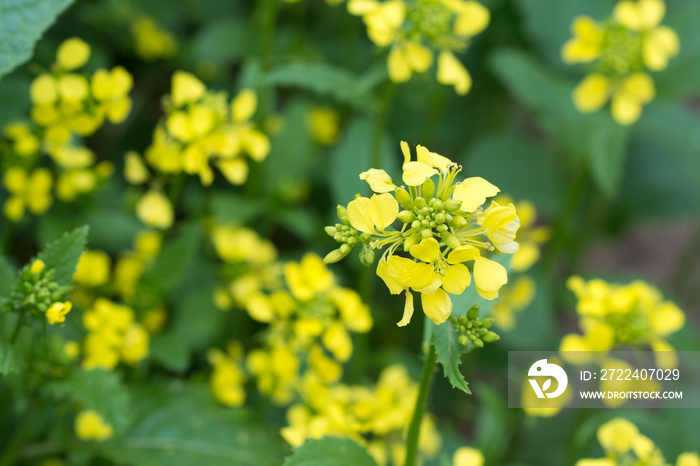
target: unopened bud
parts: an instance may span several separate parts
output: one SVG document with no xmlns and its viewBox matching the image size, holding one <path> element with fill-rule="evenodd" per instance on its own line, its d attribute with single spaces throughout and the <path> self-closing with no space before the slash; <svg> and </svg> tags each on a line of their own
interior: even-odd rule
<svg viewBox="0 0 700 466">
<path fill-rule="evenodd" d="M 440 234 L 441 239 L 442 238 L 446 245 L 452 249 L 455 249 L 461 246 L 461 241 L 454 235 L 448 232 L 444 232 Z"/>
<path fill-rule="evenodd" d="M 453 212 L 457 210 L 461 206 L 462 202 L 461 200 L 453 199 L 449 199 L 444 205 L 445 210 L 449 212 Z"/>
<path fill-rule="evenodd" d="M 397 201 L 403 207 L 407 210 L 413 210 L 414 206 L 414 203 L 410 195 L 406 189 L 402 188 L 396 188 L 394 193 Z"/>
<path fill-rule="evenodd" d="M 473 320 L 478 318 L 479 314 L 479 309 L 478 305 L 473 305 L 467 312 L 467 317 L 469 320 Z"/>
<path fill-rule="evenodd" d="M 411 223 L 415 220 L 415 214 L 412 212 L 408 210 L 404 210 L 399 213 L 397 217 L 401 222 L 406 224 Z"/>
<path fill-rule="evenodd" d="M 433 237 L 433 234 L 432 229 L 428 228 L 421 230 L 421 237 L 425 239 Z"/>
<path fill-rule="evenodd" d="M 347 217 L 347 211 L 345 207 L 341 205 L 338 205 L 337 208 L 337 214 L 338 218 L 342 220 L 343 217 Z"/>
<path fill-rule="evenodd" d="M 464 217 L 458 216 L 454 216 L 451 221 L 449 221 L 450 225 L 454 228 L 456 229 L 460 229 L 466 227 L 467 223 L 466 219 Z"/>
<path fill-rule="evenodd" d="M 490 328 L 492 327 L 494 323 L 494 319 L 489 317 L 482 319 L 482 327 L 486 329 Z"/>
<path fill-rule="evenodd" d="M 500 340 L 500 336 L 494 332 L 492 331 L 488 331 L 482 338 L 483 342 L 489 343 L 494 342 Z"/>
<path fill-rule="evenodd" d="M 358 237 L 354 236 L 351 237 L 347 239 L 347 244 L 351 246 L 352 246 L 358 242 L 359 241 Z"/>
<path fill-rule="evenodd" d="M 427 206 L 427 202 L 426 201 L 423 197 L 416 197 L 414 203 L 416 208 L 421 209 Z"/>
<path fill-rule="evenodd" d="M 441 212 L 436 215 L 435 214 L 435 219 L 436 223 L 440 224 L 444 224 L 446 220 L 445 215 L 445 214 Z"/>
<path fill-rule="evenodd" d="M 340 249 L 335 249 L 327 254 L 324 258 L 323 261 L 324 263 L 329 264 L 335 263 L 339 261 L 344 258 L 347 254 L 342 253 Z"/>
<path fill-rule="evenodd" d="M 411 247 L 419 243 L 421 239 L 421 235 L 417 233 L 410 236 L 404 240 L 404 251 L 409 251 Z"/>
<path fill-rule="evenodd" d="M 362 249 L 360 252 L 359 257 L 362 264 L 369 267 L 373 264 L 374 260 L 375 254 L 373 250 L 365 246 L 364 245 Z"/>
<path fill-rule="evenodd" d="M 434 182 L 430 179 L 428 179 L 423 183 L 422 188 L 422 194 L 425 199 L 432 199 L 435 193 L 435 186 Z"/>
<path fill-rule="evenodd" d="M 325 228 L 325 232 L 330 236 L 334 238 L 337 232 L 337 228 L 334 226 L 326 226 Z"/>
<path fill-rule="evenodd" d="M 368 243 L 370 240 L 371 242 L 371 236 L 370 234 L 365 232 L 360 235 L 360 240 L 364 243 Z"/>
<path fill-rule="evenodd" d="M 464 335 L 460 335 L 458 338 L 458 343 L 463 346 L 466 346 L 469 342 L 469 341 L 468 337 Z"/>
<path fill-rule="evenodd" d="M 484 343 L 481 339 L 477 338 L 473 340 L 472 339 L 472 343 L 478 348 L 483 348 L 484 344 Z"/>
<path fill-rule="evenodd" d="M 350 245 L 346 244 L 342 244 L 339 248 L 340 252 L 346 255 L 349 253 L 352 248 Z"/>
<path fill-rule="evenodd" d="M 441 224 L 436 227 L 436 230 L 441 233 L 444 232 L 448 231 L 449 227 L 448 226 L 444 224 Z"/>
</svg>

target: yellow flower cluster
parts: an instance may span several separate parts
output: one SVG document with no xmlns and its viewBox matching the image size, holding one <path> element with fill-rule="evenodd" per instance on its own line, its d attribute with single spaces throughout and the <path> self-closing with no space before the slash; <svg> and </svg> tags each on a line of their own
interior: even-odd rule
<svg viewBox="0 0 700 466">
<path fill-rule="evenodd" d="M 98 368 L 111 371 L 120 361 L 130 365 L 135 365 L 144 358 L 148 356 L 150 337 L 144 326 L 136 322 L 133 310 L 127 306 L 117 304 L 104 298 L 98 298 L 83 316 L 83 323 L 88 332 L 83 344 L 84 357 L 83 366 L 87 369 Z"/>
<path fill-rule="evenodd" d="M 584 335 L 568 334 L 562 339 L 560 351 L 567 352 L 607 351 L 619 344 L 630 345 L 649 345 L 657 354 L 657 361 L 661 367 L 675 366 L 674 353 L 657 353 L 674 351 L 673 347 L 665 340 L 668 336 L 682 328 L 685 322 L 685 314 L 673 302 L 664 300 L 660 292 L 652 286 L 642 281 L 635 281 L 627 285 L 607 283 L 599 278 L 585 282 L 581 277 L 573 276 L 568 281 L 568 286 L 575 294 L 578 300 L 576 309 L 580 317 L 580 326 Z M 580 362 L 586 362 L 581 355 L 575 357 Z"/>
<path fill-rule="evenodd" d="M 666 466 L 667 464 L 662 452 L 651 439 L 640 433 L 638 428 L 631 422 L 623 418 L 615 418 L 600 426 L 597 432 L 598 441 L 605 451 L 607 458 L 595 459 L 582 459 L 576 462 L 576 466 L 614 466 L 635 465 Z M 693 451 L 680 454 L 676 461 L 675 466 L 700 466 L 700 456 Z"/>
<path fill-rule="evenodd" d="M 530 201 L 520 201 L 515 203 L 516 208 L 521 224 L 516 236 L 516 240 L 521 247 L 513 254 L 511 262 L 511 271 L 517 274 L 512 282 L 502 288 L 499 301 L 493 305 L 492 314 L 496 325 L 506 330 L 512 329 L 515 324 L 515 313 L 521 311 L 529 306 L 534 298 L 536 291 L 536 283 L 530 276 L 522 274 L 528 270 L 539 260 L 541 247 L 549 238 L 549 228 L 544 226 L 534 226 L 537 218 L 537 212 L 535 206 Z M 495 199 L 501 205 L 511 203 L 510 197 L 500 196 Z"/>
<path fill-rule="evenodd" d="M 89 441 L 103 441 L 113 437 L 113 430 L 112 426 L 105 422 L 103 418 L 96 412 L 92 410 L 84 410 L 79 413 L 76 418 L 74 427 L 76 435 L 79 439 Z"/>
<path fill-rule="evenodd" d="M 40 215 L 46 212 L 50 207 L 53 201 L 51 194 L 51 190 L 53 186 L 53 177 L 49 169 L 41 167 L 34 169 L 31 173 L 18 166 L 13 166 L 6 170 L 3 177 L 3 182 L 10 195 L 4 204 L 4 213 L 7 218 L 14 221 L 21 219 L 24 215 L 26 209 L 36 215 Z"/>
<path fill-rule="evenodd" d="M 468 92 L 472 84 L 471 76 L 454 54 L 467 48 L 470 39 L 484 30 L 490 21 L 490 11 L 479 3 L 472 0 L 349 0 L 347 7 L 349 12 L 354 15 L 362 16 L 369 37 L 378 47 L 390 47 L 387 63 L 390 80 L 394 82 L 404 82 L 410 80 L 413 74 L 426 72 L 433 64 L 434 54 L 438 52 L 437 65 L 437 80 L 442 84 L 453 86 L 458 94 L 463 95 Z"/>
<path fill-rule="evenodd" d="M 596 112 L 610 99 L 613 119 L 623 125 L 633 124 L 641 115 L 643 105 L 654 99 L 655 91 L 654 81 L 648 72 L 666 69 L 669 59 L 678 54 L 680 46 L 679 38 L 673 29 L 660 25 L 667 9 L 663 0 L 622 0 L 615 5 L 612 17 L 600 24 L 588 16 L 577 16 L 572 25 L 573 37 L 562 48 L 562 58 L 567 63 L 591 63 L 593 71 L 574 89 L 573 100 L 577 109 L 584 113 Z"/>
<path fill-rule="evenodd" d="M 212 161 L 230 183 L 240 185 L 246 181 L 249 169 L 245 154 L 258 163 L 267 157 L 270 147 L 269 140 L 250 120 L 257 108 L 257 96 L 252 90 L 243 90 L 228 104 L 226 92 L 215 92 L 208 90 L 202 82 L 190 73 L 178 71 L 173 75 L 171 94 L 164 99 L 165 118 L 155 129 L 152 143 L 145 152 L 145 158 L 148 164 L 158 172 L 169 174 L 185 173 L 198 175 L 203 185 L 208 186 L 213 182 L 214 174 L 210 166 Z"/>
<path fill-rule="evenodd" d="M 211 349 L 207 354 L 208 362 L 214 367 L 210 381 L 211 390 L 216 400 L 225 405 L 235 407 L 243 405 L 246 398 L 244 387 L 247 378 L 242 366 L 243 360 L 243 350 L 241 346 L 238 342 L 230 342 L 227 347 L 227 352 L 225 353 L 217 349 Z"/>
<path fill-rule="evenodd" d="M 289 444 L 295 447 L 304 443 L 306 439 L 327 436 L 349 437 L 364 445 L 380 466 L 390 464 L 403 466 L 405 453 L 405 430 L 410 421 L 411 411 L 405 408 L 414 404 L 418 389 L 417 384 L 411 380 L 404 366 L 394 365 L 383 370 L 375 387 L 336 384 L 329 387 L 312 377 L 307 377 L 303 382 L 303 403 L 293 405 L 287 412 L 288 426 L 282 429 L 281 434 Z M 432 417 L 426 416 L 422 424 L 419 439 L 419 450 L 426 459 L 433 456 L 440 450 L 441 440 Z M 459 466 L 464 463 L 455 463 Z"/>
<path fill-rule="evenodd" d="M 159 59 L 166 59 L 172 57 L 177 50 L 178 44 L 176 39 L 170 32 L 163 28 L 151 17 L 143 14 L 135 17 L 131 24 L 131 30 L 134 40 L 134 45 L 137 56 L 146 61 L 153 61 Z"/>
<path fill-rule="evenodd" d="M 393 294 L 399 294 L 405 291 L 406 299 L 403 317 L 398 326 L 408 325 L 414 310 L 412 291 L 420 293 L 423 311 L 436 325 L 445 322 L 452 313 L 452 302 L 449 294 L 462 294 L 471 282 L 471 274 L 465 263 L 472 262 L 476 290 L 485 299 L 492 300 L 498 297 L 499 290 L 508 280 L 506 268 L 499 263 L 481 255 L 481 250 L 515 253 L 519 247 L 515 239 L 520 223 L 514 204 L 501 205 L 493 200 L 487 209 L 481 207 L 488 197 L 494 197 L 500 190 L 481 177 L 471 177 L 455 183 L 456 176 L 462 168 L 445 157 L 430 151 L 423 146 L 417 145 L 417 161 L 412 161 L 409 145 L 402 141 L 401 146 L 404 155 L 403 180 L 409 189 L 395 186 L 385 170 L 371 169 L 360 175 L 375 193 L 371 198 L 359 197 L 349 203 L 347 208 L 340 206 L 338 210 L 341 223 L 326 228 L 327 233 L 341 244 L 340 248 L 328 254 L 324 260 L 330 263 L 342 259 L 356 244 L 362 244 L 361 259 L 367 266 L 374 261 L 374 249 L 387 247 L 378 264 L 376 272 Z M 397 219 L 403 224 L 399 230 L 389 228 Z M 408 257 L 397 254 L 400 248 Z M 432 179 L 437 176 L 437 185 Z"/>
</svg>

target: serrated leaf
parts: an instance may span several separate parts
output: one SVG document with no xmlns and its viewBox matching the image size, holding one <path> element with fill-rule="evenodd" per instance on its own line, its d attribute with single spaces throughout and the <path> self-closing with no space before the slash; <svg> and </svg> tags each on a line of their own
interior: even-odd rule
<svg viewBox="0 0 700 466">
<path fill-rule="evenodd" d="M 11 71 L 16 67 L 29 60 L 32 55 L 35 44 L 54 21 L 72 2 L 72 0 L 3 0 L 0 4 L 0 77 Z"/>
<path fill-rule="evenodd" d="M 130 427 L 124 436 L 94 446 L 94 452 L 121 465 L 150 466 L 168 465 L 173 466 L 205 465 L 210 466 L 277 466 L 282 463 L 283 446 L 276 432 L 261 429 L 242 411 L 215 404 L 207 386 L 172 384 L 168 386 L 153 384 L 132 391 L 135 415 Z"/>
<path fill-rule="evenodd" d="M 590 168 L 593 179 L 606 196 L 612 197 L 617 193 L 622 177 L 630 128 L 616 123 L 605 108 L 595 113 L 584 115 L 576 110 L 571 99 L 574 83 L 563 80 L 546 66 L 527 53 L 515 50 L 502 50 L 493 54 L 490 61 L 491 67 L 517 99 L 534 113 L 542 127 L 573 161 L 584 160 Z"/>
<path fill-rule="evenodd" d="M 321 439 L 309 439 L 301 446 L 296 449 L 285 461 L 283 466 L 375 466 L 377 464 L 373 458 L 366 450 L 351 439 L 331 437 L 325 437 Z"/>
<path fill-rule="evenodd" d="M 72 282 L 76 267 L 80 257 L 84 250 L 87 240 L 89 230 L 89 226 L 85 225 L 65 234 L 60 238 L 47 246 L 39 253 L 38 258 L 44 262 L 47 269 L 55 269 L 55 281 L 63 286 L 69 286 Z"/>
<path fill-rule="evenodd" d="M 452 386 L 468 394 L 471 394 L 466 381 L 459 369 L 461 362 L 462 351 L 458 342 L 458 336 L 454 330 L 454 328 L 449 321 L 439 325 L 433 325 L 433 341 L 437 355 L 437 360 L 443 367 L 444 375 L 449 381 Z"/>
<path fill-rule="evenodd" d="M 343 103 L 354 106 L 366 106 L 369 102 L 368 95 L 371 89 L 381 80 L 381 75 L 373 69 L 371 74 L 361 77 L 354 74 L 347 70 L 325 63 L 303 63 L 295 62 L 278 66 L 269 71 L 263 78 L 263 83 L 270 85 L 299 87 L 323 95 L 328 95 Z"/>
<path fill-rule="evenodd" d="M 87 409 L 96 411 L 118 432 L 123 430 L 129 422 L 130 404 L 129 392 L 122 384 L 117 372 L 97 369 L 93 370 L 78 370 L 73 372 L 65 379 L 54 382 L 48 386 L 49 393 L 58 398 L 67 398 L 81 405 L 81 409 Z"/>
</svg>

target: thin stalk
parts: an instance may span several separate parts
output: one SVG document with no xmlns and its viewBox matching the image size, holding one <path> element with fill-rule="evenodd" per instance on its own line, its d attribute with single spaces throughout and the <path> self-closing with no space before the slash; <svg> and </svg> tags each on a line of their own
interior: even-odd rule
<svg viewBox="0 0 700 466">
<path fill-rule="evenodd" d="M 414 410 L 409 427 L 407 437 L 405 466 L 413 466 L 417 464 L 417 454 L 420 429 L 423 416 L 427 406 L 428 397 L 431 387 L 434 369 L 436 364 L 437 358 L 435 347 L 432 341 L 428 346 L 428 352 L 425 358 L 423 366 L 419 389 Z"/>
</svg>

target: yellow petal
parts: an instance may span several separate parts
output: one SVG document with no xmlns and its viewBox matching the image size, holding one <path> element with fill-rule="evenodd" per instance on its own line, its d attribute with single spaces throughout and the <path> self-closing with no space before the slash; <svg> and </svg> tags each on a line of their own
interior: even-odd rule
<svg viewBox="0 0 700 466">
<path fill-rule="evenodd" d="M 417 158 L 418 162 L 420 162 L 442 171 L 446 171 L 455 164 L 448 158 L 434 152 L 429 151 L 428 149 L 421 145 L 417 145 L 416 149 L 417 153 Z"/>
<path fill-rule="evenodd" d="M 467 267 L 462 264 L 448 266 L 444 270 L 444 275 L 442 279 L 442 288 L 450 294 L 461 295 L 471 282 L 471 276 Z"/>
<path fill-rule="evenodd" d="M 480 450 L 474 448 L 466 447 L 461 447 L 454 453 L 452 465 L 455 466 L 483 466 L 485 460 L 483 455 Z"/>
<path fill-rule="evenodd" d="M 452 302 L 448 294 L 443 289 L 439 289 L 432 295 L 421 293 L 421 301 L 424 313 L 437 325 L 439 325 L 446 321 L 451 314 L 452 310 Z"/>
<path fill-rule="evenodd" d="M 250 119 L 253 115 L 257 107 L 257 97 L 255 92 L 249 89 L 240 91 L 231 104 L 231 114 L 234 122 L 242 122 Z"/>
<path fill-rule="evenodd" d="M 455 186 L 453 198 L 462 201 L 460 209 L 465 212 L 472 212 L 485 202 L 486 198 L 494 196 L 501 191 L 497 187 L 481 177 L 470 177 Z"/>
<path fill-rule="evenodd" d="M 447 259 L 449 264 L 457 264 L 469 261 L 474 260 L 480 257 L 480 251 L 476 247 L 469 245 L 464 245 L 457 248 L 450 252 Z"/>
<path fill-rule="evenodd" d="M 202 82 L 189 72 L 178 71 L 174 73 L 172 80 L 172 101 L 175 106 L 179 107 L 187 103 L 197 101 L 204 95 L 206 88 Z"/>
<path fill-rule="evenodd" d="M 476 1 L 467 1 L 462 3 L 459 14 L 455 22 L 454 28 L 454 32 L 458 35 L 466 36 L 470 37 L 478 34 L 484 30 L 488 25 L 490 20 L 490 13 L 488 9 Z"/>
<path fill-rule="evenodd" d="M 581 365 L 590 362 L 592 358 L 591 349 L 587 344 L 585 339 L 580 334 L 567 334 L 562 339 L 559 349 L 562 359 L 571 364 Z"/>
<path fill-rule="evenodd" d="M 662 369 L 674 369 L 678 367 L 678 357 L 673 346 L 664 340 L 659 339 L 651 342 L 651 347 L 654 352 L 654 355 L 656 366 Z"/>
<path fill-rule="evenodd" d="M 573 101 L 576 108 L 583 113 L 590 113 L 599 110 L 605 103 L 609 97 L 612 87 L 610 80 L 602 74 L 592 73 L 585 77 L 578 86 L 574 89 L 573 96 Z"/>
<path fill-rule="evenodd" d="M 356 229 L 362 232 L 373 234 L 377 233 L 374 227 L 370 214 L 371 202 L 369 198 L 359 197 L 348 204 L 347 209 L 348 217 L 352 226 Z"/>
<path fill-rule="evenodd" d="M 90 47 L 86 42 L 79 38 L 73 37 L 62 42 L 57 51 L 57 62 L 60 67 L 65 70 L 74 70 L 84 65 L 88 60 L 90 56 Z"/>
<path fill-rule="evenodd" d="M 58 92 L 56 80 L 50 74 L 42 74 L 33 80 L 30 89 L 30 94 L 32 102 L 36 104 L 51 104 L 55 102 L 58 97 Z"/>
<path fill-rule="evenodd" d="M 408 145 L 405 141 L 401 141 L 400 144 L 401 150 L 404 157 L 404 165 L 405 165 L 411 161 L 411 156 L 410 149 Z"/>
<path fill-rule="evenodd" d="M 134 151 L 130 151 L 125 154 L 124 177 L 131 184 L 141 184 L 148 181 L 150 175 L 146 166 L 139 154 Z"/>
<path fill-rule="evenodd" d="M 384 170 L 378 169 L 371 169 L 358 175 L 360 179 L 365 181 L 369 184 L 371 189 L 376 193 L 385 193 L 392 192 L 397 188 L 392 182 L 391 178 Z"/>
<path fill-rule="evenodd" d="M 243 159 L 239 157 L 234 159 L 220 160 L 218 164 L 219 169 L 226 179 L 233 185 L 243 185 L 247 179 L 249 170 L 248 163 Z"/>
<path fill-rule="evenodd" d="M 483 257 L 478 257 L 474 263 L 474 277 L 476 285 L 482 290 L 488 292 L 498 291 L 508 280 L 506 269 L 499 263 Z"/>
<path fill-rule="evenodd" d="M 685 315 L 681 309 L 672 302 L 664 302 L 653 311 L 649 317 L 651 330 L 657 335 L 666 336 L 679 330 L 685 325 Z"/>
<path fill-rule="evenodd" d="M 375 9 L 379 6 L 378 2 L 374 0 L 349 0 L 347 5 L 347 9 L 350 14 L 360 16 L 364 15 L 370 12 Z"/>
<path fill-rule="evenodd" d="M 395 279 L 389 269 L 389 266 L 386 258 L 382 257 L 379 262 L 376 270 L 376 274 L 382 279 L 389 290 L 391 294 L 397 294 L 401 293 L 405 289 L 401 282 Z"/>
<path fill-rule="evenodd" d="M 168 228 L 172 225 L 174 218 L 174 212 L 169 200 L 163 194 L 158 191 L 148 191 L 139 201 L 136 207 L 136 213 L 139 219 L 148 226 L 164 229 Z"/>
<path fill-rule="evenodd" d="M 611 107 L 611 112 L 614 119 L 620 124 L 625 125 L 629 125 L 638 120 L 641 115 L 642 107 L 641 101 L 629 94 L 623 93 L 616 93 L 613 97 Z"/>
<path fill-rule="evenodd" d="M 76 74 L 67 74 L 58 79 L 58 88 L 61 95 L 64 99 L 79 101 L 81 101 L 87 97 L 89 93 L 89 87 L 87 79 L 84 76 Z"/>
<path fill-rule="evenodd" d="M 370 200 L 369 212 L 372 223 L 376 226 L 378 230 L 383 231 L 395 221 L 397 217 L 399 209 L 398 203 L 392 194 L 388 193 L 382 194 L 374 194 Z"/>
<path fill-rule="evenodd" d="M 409 186 L 418 186 L 423 184 L 430 177 L 438 173 L 438 171 L 430 166 L 418 161 L 414 161 L 403 164 L 403 181 Z"/>
<path fill-rule="evenodd" d="M 424 262 L 431 263 L 437 259 L 440 252 L 439 243 L 435 238 L 432 237 L 423 239 L 420 243 L 415 245 L 410 248 L 410 254 L 414 257 Z"/>
<path fill-rule="evenodd" d="M 449 85 L 453 85 L 456 93 L 460 95 L 465 95 L 471 87 L 472 83 L 471 77 L 466 69 L 462 64 L 451 52 L 444 51 L 439 54 L 438 63 L 437 80 L 442 84 Z"/>
<path fill-rule="evenodd" d="M 680 43 L 678 36 L 673 29 L 666 27 L 659 27 L 649 32 L 644 41 L 643 48 L 643 56 L 645 65 L 650 69 L 656 71 L 666 68 L 669 58 L 675 56 L 679 53 Z"/>
<path fill-rule="evenodd" d="M 652 100 L 655 94 L 655 89 L 653 80 L 649 74 L 641 72 L 632 74 L 623 80 L 619 88 L 615 93 L 623 93 L 632 96 L 641 103 L 646 103 Z"/>
<path fill-rule="evenodd" d="M 412 74 L 412 70 L 410 65 L 401 46 L 393 46 L 389 53 L 387 61 L 387 65 L 389 76 L 392 82 L 399 83 L 409 81 Z"/>
<path fill-rule="evenodd" d="M 696 453 L 687 452 L 680 454 L 676 461 L 676 466 L 700 466 L 700 455 Z"/>
<path fill-rule="evenodd" d="M 575 466 L 618 466 L 618 463 L 614 460 L 607 458 L 602 458 L 598 459 L 582 459 L 577 461 Z"/>
<path fill-rule="evenodd" d="M 403 315 L 402 319 L 397 323 L 397 326 L 401 327 L 405 326 L 409 323 L 414 312 L 414 306 L 413 295 L 408 291 L 406 291 L 406 298 Z"/>
<path fill-rule="evenodd" d="M 426 47 L 417 42 L 410 41 L 406 43 L 403 50 L 405 60 L 414 71 L 421 73 L 426 71 L 432 64 L 433 59 L 432 52 Z"/>
<path fill-rule="evenodd" d="M 432 264 L 418 263 L 412 260 L 391 254 L 387 260 L 387 269 L 393 280 L 398 283 L 403 287 L 410 287 L 416 290 L 421 290 L 434 284 L 435 274 Z"/>
</svg>

